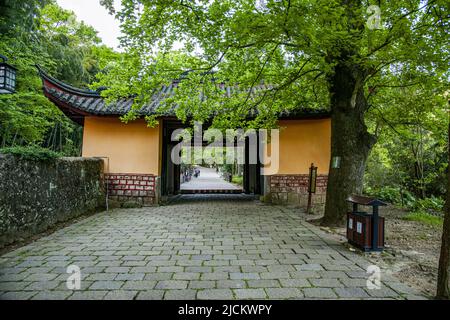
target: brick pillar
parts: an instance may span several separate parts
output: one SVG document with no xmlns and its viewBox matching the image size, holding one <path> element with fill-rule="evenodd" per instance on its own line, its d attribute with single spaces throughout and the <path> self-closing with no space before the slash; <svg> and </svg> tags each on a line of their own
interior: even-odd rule
<svg viewBox="0 0 450 320">
<path fill-rule="evenodd" d="M 269 187 L 270 185 L 270 202 L 277 204 L 289 204 L 298 206 L 305 209 L 307 205 L 309 176 L 308 174 L 286 174 L 284 175 L 274 175 L 270 176 Z M 328 176 L 323 174 L 317 176 L 316 192 L 312 197 L 313 207 L 322 208 L 326 200 L 326 192 Z"/>
<path fill-rule="evenodd" d="M 116 173 L 105 174 L 105 179 L 108 189 L 108 198 L 122 203 L 130 201 L 136 202 L 142 205 L 147 206 L 157 204 L 157 197 L 155 192 L 156 188 L 156 179 L 159 177 L 149 174 L 138 174 Z"/>
</svg>

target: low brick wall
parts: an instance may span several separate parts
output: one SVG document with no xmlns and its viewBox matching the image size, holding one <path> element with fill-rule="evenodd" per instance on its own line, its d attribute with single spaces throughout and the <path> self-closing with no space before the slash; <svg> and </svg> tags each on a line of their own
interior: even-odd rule
<svg viewBox="0 0 450 320">
<path fill-rule="evenodd" d="M 122 203 L 132 201 L 145 206 L 149 205 L 153 205 L 157 203 L 156 195 L 157 183 L 157 176 L 148 174 L 137 174 L 109 173 L 105 175 L 105 180 L 107 184 L 108 196 L 109 199 Z"/>
<path fill-rule="evenodd" d="M 308 194 L 309 174 L 291 174 L 289 175 L 274 175 L 269 177 L 269 193 L 271 202 L 277 204 L 287 204 L 296 205 L 303 208 L 307 208 Z M 326 192 L 328 177 L 327 175 L 317 175 L 316 193 L 312 195 L 312 203 L 314 210 L 322 209 L 326 200 Z"/>
<path fill-rule="evenodd" d="M 24 239 L 46 230 L 56 224 L 96 210 L 104 207 L 105 201 L 104 187 L 102 178 L 103 160 L 94 158 L 65 158 L 43 161 L 24 160 L 14 156 L 0 154 L 0 247 L 18 240 Z"/>
</svg>

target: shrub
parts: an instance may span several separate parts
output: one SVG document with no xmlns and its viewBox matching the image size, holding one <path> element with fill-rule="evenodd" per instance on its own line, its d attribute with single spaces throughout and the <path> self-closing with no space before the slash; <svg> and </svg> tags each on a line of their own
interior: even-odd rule
<svg viewBox="0 0 450 320">
<path fill-rule="evenodd" d="M 414 212 L 419 212 L 428 214 L 436 216 L 439 216 L 443 214 L 444 201 L 445 200 L 440 198 L 432 196 L 433 197 L 422 199 L 417 199 L 412 207 L 412 208 Z"/>
<path fill-rule="evenodd" d="M 387 186 L 376 189 L 368 187 L 366 188 L 365 193 L 366 193 L 372 197 L 374 197 L 386 202 L 393 204 L 397 204 L 401 203 L 401 196 L 400 192 L 398 188 L 390 187 L 391 186 Z"/>
<path fill-rule="evenodd" d="M 43 161 L 58 158 L 62 156 L 60 153 L 35 145 L 29 146 L 18 146 L 12 147 L 0 148 L 0 153 L 7 154 L 11 154 L 18 157 L 22 159 L 31 160 L 38 160 Z"/>
<path fill-rule="evenodd" d="M 375 188 L 365 187 L 365 194 L 376 198 L 389 203 L 401 206 L 407 208 L 413 209 L 416 203 L 416 199 L 412 193 L 406 190 L 400 191 L 400 189 L 395 187 L 389 186 L 385 186 L 380 188 Z"/>
<path fill-rule="evenodd" d="M 441 226 L 443 223 L 443 214 L 444 200 L 433 196 L 432 197 L 423 199 L 416 199 L 410 207 L 412 212 L 408 214 L 404 217 L 405 220 L 422 222 L 423 223 L 436 226 Z"/>
<path fill-rule="evenodd" d="M 232 174 L 233 170 L 233 165 L 231 164 L 224 164 L 221 166 L 222 172 L 224 172 Z"/>
<path fill-rule="evenodd" d="M 401 203 L 404 207 L 409 208 L 413 207 L 416 201 L 416 199 L 414 195 L 410 192 L 408 191 L 404 191 L 402 192 L 403 198 L 403 203 Z"/>
<path fill-rule="evenodd" d="M 241 185 L 242 187 L 243 183 L 243 177 L 241 176 L 233 176 L 232 178 L 232 182 L 238 185 Z"/>
<path fill-rule="evenodd" d="M 443 218 L 423 212 L 414 212 L 410 213 L 403 218 L 404 220 L 421 222 L 422 223 L 435 226 L 442 226 L 443 222 Z"/>
</svg>

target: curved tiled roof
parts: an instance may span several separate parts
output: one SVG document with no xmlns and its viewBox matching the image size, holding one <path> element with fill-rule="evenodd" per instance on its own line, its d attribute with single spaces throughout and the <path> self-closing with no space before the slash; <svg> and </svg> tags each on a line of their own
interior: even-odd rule
<svg viewBox="0 0 450 320">
<path fill-rule="evenodd" d="M 37 65 L 43 84 L 43 89 L 45 96 L 57 106 L 70 118 L 76 122 L 83 124 L 84 117 L 89 115 L 100 116 L 120 116 L 125 114 L 130 111 L 133 103 L 133 99 L 123 99 L 113 104 L 107 105 L 99 92 L 90 90 L 77 88 L 60 81 L 50 76 Z M 179 80 L 174 80 L 170 85 L 162 86 L 160 90 L 153 95 L 149 103 L 136 112 L 139 115 L 150 115 L 159 114 L 157 110 L 163 100 L 168 97 L 172 96 L 176 87 L 178 86 Z M 295 113 L 286 111 L 280 114 L 280 118 L 320 118 L 329 117 L 329 112 L 322 109 L 302 109 Z M 220 87 L 225 90 L 225 94 L 228 96 L 235 92 L 236 88 L 219 84 Z M 270 86 L 262 84 L 252 90 L 255 92 L 262 90 L 270 89 Z M 175 117 L 174 107 L 163 115 L 165 116 Z"/>
</svg>

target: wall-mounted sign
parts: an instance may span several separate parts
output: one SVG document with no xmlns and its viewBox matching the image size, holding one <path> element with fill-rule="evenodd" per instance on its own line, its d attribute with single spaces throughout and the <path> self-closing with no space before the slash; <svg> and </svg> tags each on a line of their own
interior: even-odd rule
<svg viewBox="0 0 450 320">
<path fill-rule="evenodd" d="M 337 169 L 340 168 L 341 161 L 341 157 L 337 156 L 336 156 L 332 158 L 332 167 L 333 169 Z"/>
</svg>

